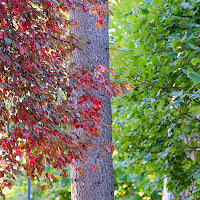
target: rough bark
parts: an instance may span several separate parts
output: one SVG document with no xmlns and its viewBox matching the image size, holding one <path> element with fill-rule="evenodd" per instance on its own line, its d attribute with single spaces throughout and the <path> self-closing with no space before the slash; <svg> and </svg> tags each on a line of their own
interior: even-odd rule
<svg viewBox="0 0 200 200">
<path fill-rule="evenodd" d="M 71 165 L 71 194 L 72 200 L 113 200 L 114 198 L 113 168 L 112 159 L 112 153 L 107 152 L 107 156 L 99 157 L 98 153 L 103 149 L 103 144 L 99 148 L 96 144 L 95 148 L 88 151 L 88 155 L 93 155 L 93 159 L 96 160 L 100 169 L 93 170 L 91 166 L 91 162 L 88 160 L 84 162 L 80 161 L 74 163 L 74 165 Z M 75 31 L 72 27 L 70 31 L 78 36 L 88 39 L 85 44 L 88 48 L 82 51 L 76 50 L 73 57 L 72 57 L 71 61 L 77 64 L 76 68 L 84 66 L 89 68 L 90 70 L 94 69 L 95 65 L 105 64 L 108 68 L 109 64 L 109 48 L 108 25 L 108 15 L 105 16 L 105 23 L 102 29 L 95 30 L 96 16 L 85 13 L 80 8 L 76 8 L 75 11 L 70 12 L 70 18 L 75 21 L 80 23 Z M 95 139 L 97 143 L 102 144 L 107 141 L 108 143 L 112 142 L 112 130 L 108 127 L 112 125 L 111 105 L 110 98 L 106 95 L 104 91 L 99 92 L 94 94 L 101 100 L 104 106 L 99 112 L 105 116 L 101 123 L 107 126 L 101 127 L 101 132 L 102 136 Z M 73 91 L 73 98 L 78 99 L 79 95 L 84 91 Z M 78 168 L 82 168 L 84 173 L 82 177 L 77 169 Z M 90 92 L 93 93 L 92 89 Z M 108 75 L 106 75 L 108 79 Z"/>
</svg>

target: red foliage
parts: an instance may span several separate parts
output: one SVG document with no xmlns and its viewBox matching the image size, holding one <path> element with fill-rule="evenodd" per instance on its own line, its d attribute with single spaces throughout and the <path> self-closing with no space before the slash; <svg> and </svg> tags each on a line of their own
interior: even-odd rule
<svg viewBox="0 0 200 200">
<path fill-rule="evenodd" d="M 70 72 L 70 67 L 67 63 L 74 49 L 79 48 L 79 39 L 74 35 L 70 35 L 66 27 L 74 25 L 73 21 L 67 20 L 66 15 L 68 11 L 76 6 L 80 6 L 86 12 L 97 13 L 97 25 L 102 28 L 105 9 L 105 5 L 98 4 L 98 0 L 85 0 L 78 4 L 71 0 L 0 0 L 0 131 L 2 154 L 0 158 L 0 164 L 3 169 L 0 173 L 1 178 L 5 175 L 11 179 L 21 174 L 19 170 L 23 167 L 26 171 L 28 177 L 32 179 L 41 175 L 45 168 L 45 164 L 51 164 L 53 167 L 61 170 L 74 159 L 79 159 L 84 152 L 84 146 L 87 141 L 83 141 L 74 133 L 69 133 L 69 126 L 72 129 L 81 129 L 91 138 L 99 135 L 99 120 L 102 116 L 97 112 L 103 105 L 99 99 L 86 93 L 80 98 L 78 104 L 80 106 L 75 105 L 71 97 L 71 92 L 81 86 L 85 91 L 91 86 L 95 91 L 102 90 L 106 91 L 108 95 L 121 92 L 105 80 L 101 72 L 106 70 L 105 66 L 97 66 L 95 75 L 91 72 L 84 68 L 76 72 Z M 0 183 L 2 189 L 7 186 L 11 188 L 14 183 L 10 180 Z M 69 85 L 69 79 L 77 80 L 78 85 Z M 27 158 L 27 163 L 21 163 L 17 157 Z M 52 181 L 55 179 L 50 175 L 46 173 L 45 177 Z"/>
</svg>

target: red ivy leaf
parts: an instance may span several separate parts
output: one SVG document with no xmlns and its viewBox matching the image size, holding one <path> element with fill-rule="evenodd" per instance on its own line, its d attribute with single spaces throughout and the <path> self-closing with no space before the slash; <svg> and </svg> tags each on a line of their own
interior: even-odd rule
<svg viewBox="0 0 200 200">
<path fill-rule="evenodd" d="M 93 165 L 90 166 L 95 170 L 96 170 L 96 167 Z"/>
</svg>

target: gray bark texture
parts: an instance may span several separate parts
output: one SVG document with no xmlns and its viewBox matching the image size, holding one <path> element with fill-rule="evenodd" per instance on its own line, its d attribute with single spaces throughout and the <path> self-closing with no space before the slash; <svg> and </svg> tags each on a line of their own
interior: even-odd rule
<svg viewBox="0 0 200 200">
<path fill-rule="evenodd" d="M 177 195 L 174 194 L 167 191 L 167 186 L 166 188 L 167 182 L 167 176 L 164 180 L 164 184 L 163 191 L 162 200 L 174 200 L 172 199 L 180 200 L 184 200 L 192 195 L 192 191 L 195 189 L 196 185 L 196 184 L 194 181 L 192 184 L 187 190 L 183 191 Z M 193 160 L 195 160 L 195 151 L 188 153 L 188 157 L 189 157 Z M 184 141 L 186 144 L 190 142 L 190 139 L 189 138 L 185 138 Z"/>
<path fill-rule="evenodd" d="M 101 145 L 96 145 L 88 151 L 88 156 L 92 158 L 85 161 L 73 161 L 70 167 L 71 179 L 71 194 L 72 200 L 114 200 L 114 189 L 113 172 L 112 153 L 107 151 L 106 156 L 102 156 L 100 152 L 105 150 L 103 145 L 105 142 L 112 143 L 112 128 L 111 130 L 112 121 L 111 104 L 110 97 L 108 97 L 104 91 L 94 92 L 92 89 L 88 92 L 91 94 L 95 94 L 101 101 L 104 107 L 100 109 L 100 113 L 106 117 L 100 122 L 105 126 L 101 126 L 101 132 L 102 136 L 95 138 L 95 143 Z M 76 36 L 85 38 L 88 41 L 83 43 L 88 48 L 81 50 L 75 50 L 74 54 L 70 62 L 78 64 L 74 68 L 88 67 L 90 70 L 94 70 L 95 65 L 99 65 L 104 64 L 109 68 L 109 46 L 108 23 L 108 16 L 106 13 L 104 27 L 101 29 L 95 29 L 96 17 L 97 16 L 84 13 L 81 8 L 77 8 L 69 14 L 71 19 L 79 23 L 76 30 L 71 27 L 71 33 L 74 33 Z M 73 95 L 72 95 L 76 102 L 79 96 L 84 93 L 80 88 L 80 91 L 73 91 Z M 95 160 L 99 167 L 99 169 L 92 169 L 91 164 L 91 160 Z M 78 170 L 79 168 L 83 168 L 83 174 L 80 174 Z M 77 134 L 82 135 L 81 131 Z M 109 75 L 105 74 L 107 79 Z"/>
<path fill-rule="evenodd" d="M 177 195 L 174 194 L 167 191 L 166 185 L 167 183 L 167 178 L 165 178 L 164 183 L 163 191 L 162 200 L 171 200 L 175 199 L 176 200 L 185 200 L 186 198 L 191 196 L 192 194 L 192 192 L 195 188 L 195 183 L 186 190 L 182 192 Z"/>
</svg>

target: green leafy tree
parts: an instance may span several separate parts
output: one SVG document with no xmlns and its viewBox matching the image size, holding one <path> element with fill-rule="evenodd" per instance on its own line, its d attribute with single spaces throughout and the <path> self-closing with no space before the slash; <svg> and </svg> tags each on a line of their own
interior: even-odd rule
<svg viewBox="0 0 200 200">
<path fill-rule="evenodd" d="M 133 1 L 127 0 L 113 2 L 119 9 L 113 10 L 113 15 L 119 19 L 113 22 L 110 33 L 112 40 L 111 48 L 112 52 L 112 67 L 117 70 L 117 77 L 123 78 L 129 81 L 130 85 L 127 86 L 129 90 L 127 95 L 113 99 L 113 113 L 115 130 L 114 136 L 119 148 L 119 159 L 124 160 L 125 166 L 128 172 L 138 174 L 142 173 L 146 176 L 156 174 L 154 181 L 147 184 L 147 188 L 154 184 L 158 187 L 162 186 L 164 177 L 167 176 L 168 180 L 167 186 L 169 191 L 177 194 L 191 186 L 193 181 L 197 181 L 196 188 L 192 194 L 195 199 L 199 196 L 200 171 L 199 166 L 199 121 L 198 117 L 200 113 L 200 92 L 199 88 L 200 78 L 199 70 L 200 66 L 200 45 L 199 41 L 200 27 L 200 14 L 199 10 L 200 0 L 168 0 L 164 1 L 156 0 Z"/>
</svg>

